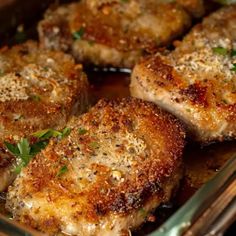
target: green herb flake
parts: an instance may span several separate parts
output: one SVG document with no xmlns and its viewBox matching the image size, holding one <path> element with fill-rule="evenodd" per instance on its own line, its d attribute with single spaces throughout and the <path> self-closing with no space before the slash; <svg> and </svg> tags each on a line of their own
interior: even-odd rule
<svg viewBox="0 0 236 236">
<path fill-rule="evenodd" d="M 49 71 L 49 67 L 48 66 L 44 66 L 43 69 L 45 72 Z"/>
<path fill-rule="evenodd" d="M 25 167 L 28 164 L 31 157 L 30 150 L 31 149 L 28 141 L 26 138 L 22 138 L 18 144 L 17 142 L 17 147 L 20 153 L 20 157 L 22 160 L 24 164 Z"/>
<path fill-rule="evenodd" d="M 66 173 L 68 171 L 68 167 L 65 165 L 62 167 L 61 167 L 56 176 L 59 177 Z"/>
<path fill-rule="evenodd" d="M 31 95 L 30 97 L 33 101 L 38 102 L 41 100 L 40 96 L 38 95 Z"/>
<path fill-rule="evenodd" d="M 9 212 L 8 212 L 6 216 L 8 219 L 12 220 L 13 218 L 13 214 Z"/>
<path fill-rule="evenodd" d="M 227 104 L 227 100 L 226 99 L 222 99 L 222 102 L 225 104 Z"/>
<path fill-rule="evenodd" d="M 9 152 L 15 156 L 19 159 L 19 162 L 14 171 L 17 173 L 20 173 L 21 169 L 26 166 L 35 155 L 43 149 L 41 148 L 45 148 L 46 144 L 45 142 L 43 146 L 41 143 L 36 143 L 31 146 L 30 147 L 29 141 L 25 138 L 23 138 L 16 144 L 15 145 L 7 142 L 4 142 L 5 145 Z"/>
<path fill-rule="evenodd" d="M 38 153 L 48 145 L 48 140 L 45 140 L 37 142 L 32 145 L 31 146 L 31 155 L 35 156 L 37 153 Z"/>
<path fill-rule="evenodd" d="M 146 210 L 144 208 L 140 208 L 139 211 L 140 215 L 144 218 L 146 218 L 148 214 Z"/>
<path fill-rule="evenodd" d="M 99 146 L 98 142 L 91 142 L 89 145 L 90 148 L 94 149 L 98 149 L 99 147 Z"/>
<path fill-rule="evenodd" d="M 14 170 L 14 171 L 16 174 L 20 174 L 21 171 L 24 166 L 23 162 L 22 162 L 16 166 Z"/>
<path fill-rule="evenodd" d="M 83 135 L 87 133 L 88 131 L 87 130 L 83 128 L 79 128 L 78 131 L 79 135 Z"/>
<path fill-rule="evenodd" d="M 232 71 L 236 72 L 236 63 L 234 63 L 232 69 L 231 67 L 231 71 Z"/>
<path fill-rule="evenodd" d="M 233 57 L 236 56 L 236 50 L 232 50 L 231 53 L 232 58 Z"/>
<path fill-rule="evenodd" d="M 47 129 L 35 132 L 34 134 L 33 132 L 33 136 L 41 140 L 46 140 L 52 138 L 52 137 L 61 139 L 66 137 L 70 134 L 71 130 L 71 128 L 65 127 L 62 131 L 58 131 L 53 129 Z"/>
<path fill-rule="evenodd" d="M 15 156 L 19 156 L 20 152 L 17 146 L 12 144 L 5 141 L 4 143 L 9 152 Z"/>
<path fill-rule="evenodd" d="M 71 132 L 71 128 L 65 127 L 62 131 L 60 137 L 60 138 L 64 138 L 68 136 Z"/>
<path fill-rule="evenodd" d="M 228 51 L 226 48 L 220 47 L 216 47 L 212 48 L 212 49 L 215 54 L 223 55 L 223 56 L 227 55 Z"/>
<path fill-rule="evenodd" d="M 43 140 L 52 138 L 53 137 L 60 137 L 62 134 L 62 132 L 51 129 L 47 129 L 39 131 L 38 131 L 34 133 L 33 132 L 33 136 Z"/>
<path fill-rule="evenodd" d="M 82 39 L 83 36 L 85 32 L 85 28 L 83 27 L 82 26 L 79 30 L 73 33 L 73 37 L 75 40 L 79 40 Z"/>
</svg>

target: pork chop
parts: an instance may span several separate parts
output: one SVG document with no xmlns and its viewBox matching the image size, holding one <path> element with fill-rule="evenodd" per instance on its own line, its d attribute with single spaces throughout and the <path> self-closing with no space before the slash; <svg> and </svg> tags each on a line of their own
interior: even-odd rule
<svg viewBox="0 0 236 236">
<path fill-rule="evenodd" d="M 167 2 L 160 0 L 131 0 L 127 1 L 113 0 L 107 0 L 103 1 L 99 0 L 85 0 L 79 2 L 61 6 L 56 9 L 48 10 L 45 15 L 45 19 L 40 22 L 38 28 L 40 41 L 43 47 L 63 50 L 72 53 L 77 60 L 89 64 L 94 64 L 99 66 L 132 67 L 142 55 L 148 54 L 156 52 L 158 47 L 169 44 L 172 39 L 182 34 L 191 25 L 191 17 L 180 4 L 173 2 Z M 193 6 L 192 2 L 197 1 L 191 0 L 189 6 Z M 185 4 L 187 8 L 189 4 Z"/>
<path fill-rule="evenodd" d="M 61 52 L 55 52 L 43 49 L 39 49 L 37 43 L 31 41 L 11 48 L 2 48 L 0 52 L 0 149 L 0 192 L 7 186 L 8 180 L 11 180 L 10 173 L 12 168 L 12 164 L 15 160 L 5 151 L 3 141 L 17 142 L 22 137 L 26 137 L 38 130 L 49 128 L 60 129 L 64 127 L 68 119 L 73 114 L 80 113 L 87 107 L 87 80 L 81 69 L 81 65 L 76 65 L 72 57 Z"/>
<path fill-rule="evenodd" d="M 23 170 L 9 189 L 6 206 L 13 213 L 14 219 L 31 226 L 50 235 L 54 235 L 60 232 L 71 235 L 125 235 L 145 222 L 148 216 L 158 205 L 169 200 L 171 195 L 178 185 L 182 172 L 181 167 L 185 133 L 181 123 L 171 115 L 161 110 L 153 104 L 136 99 L 129 98 L 120 100 L 110 101 L 102 100 L 86 114 L 71 120 L 67 127 L 71 128 L 71 134 L 62 140 L 52 139 L 47 148 L 34 158 L 27 167 Z"/>
<path fill-rule="evenodd" d="M 221 9 L 204 19 L 202 23 L 194 27 L 190 33 L 179 44 L 175 50 L 165 55 L 158 54 L 148 58 L 136 65 L 132 74 L 130 89 L 132 96 L 144 99 L 155 103 L 174 114 L 185 122 L 188 126 L 189 134 L 194 140 L 205 143 L 218 140 L 219 141 L 236 138 L 236 5 L 232 5 Z"/>
</svg>

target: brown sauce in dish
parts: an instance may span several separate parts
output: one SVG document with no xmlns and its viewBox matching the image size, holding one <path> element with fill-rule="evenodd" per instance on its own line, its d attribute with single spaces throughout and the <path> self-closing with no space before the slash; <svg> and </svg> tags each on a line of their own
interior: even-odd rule
<svg viewBox="0 0 236 236">
<path fill-rule="evenodd" d="M 142 227 L 132 234 L 135 236 L 143 236 L 155 230 L 163 223 L 180 207 L 206 182 L 214 176 L 221 168 L 227 160 L 229 160 L 236 151 L 236 141 L 231 142 L 217 143 L 204 147 L 200 147 L 193 144 L 187 144 L 184 154 L 184 163 L 185 173 L 178 190 L 172 200 L 171 203 L 160 206 L 148 220 Z M 91 86 L 90 88 L 91 100 L 92 106 L 101 98 L 113 99 L 113 98 L 130 96 L 129 91 L 129 74 L 127 73 L 101 72 L 97 71 L 87 71 Z M 6 210 L 4 206 L 6 193 L 0 193 L 0 212 L 10 218 L 11 216 Z"/>
</svg>

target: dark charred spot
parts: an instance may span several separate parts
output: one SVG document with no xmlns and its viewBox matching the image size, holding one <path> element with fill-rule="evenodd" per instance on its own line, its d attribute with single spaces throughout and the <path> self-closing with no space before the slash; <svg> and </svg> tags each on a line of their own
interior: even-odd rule
<svg viewBox="0 0 236 236">
<path fill-rule="evenodd" d="M 122 192 L 112 203 L 110 207 L 111 211 L 113 211 L 119 213 L 126 212 L 127 208 L 126 210 L 126 201 L 125 196 Z"/>
<path fill-rule="evenodd" d="M 155 81 L 156 84 L 160 87 L 164 87 L 165 85 L 165 83 L 160 81 Z"/>
<path fill-rule="evenodd" d="M 21 50 L 20 48 L 19 53 L 23 56 L 29 54 L 29 50 L 28 47 L 23 46 L 22 48 L 21 46 Z"/>
<path fill-rule="evenodd" d="M 20 73 L 19 72 L 15 72 L 15 76 L 17 77 L 21 77 Z"/>
<path fill-rule="evenodd" d="M 128 132 L 133 132 L 134 130 L 134 125 L 132 121 L 133 120 L 127 119 L 126 118 L 123 122 L 124 124 L 127 128 Z"/>
<path fill-rule="evenodd" d="M 100 216 L 104 216 L 106 214 L 106 210 L 105 209 L 102 205 L 98 204 L 97 204 L 94 206 L 96 214 Z"/>
<path fill-rule="evenodd" d="M 100 124 L 96 121 L 94 120 L 92 121 L 91 122 L 92 126 L 98 127 L 99 125 Z"/>
<path fill-rule="evenodd" d="M 190 85 L 189 87 L 180 91 L 180 95 L 181 94 L 185 96 L 191 101 L 196 104 L 197 104 L 201 105 L 205 107 L 208 105 L 206 94 L 207 90 L 207 87 L 205 87 L 195 83 L 195 84 Z"/>
</svg>

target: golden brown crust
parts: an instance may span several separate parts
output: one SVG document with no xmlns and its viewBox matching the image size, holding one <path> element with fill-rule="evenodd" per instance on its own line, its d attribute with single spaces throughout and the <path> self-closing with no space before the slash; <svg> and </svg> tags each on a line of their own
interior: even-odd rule
<svg viewBox="0 0 236 236">
<path fill-rule="evenodd" d="M 0 128 L 0 145 L 4 148 L 3 141 L 17 142 L 21 137 L 26 137 L 39 130 L 48 128 L 61 129 L 64 127 L 67 121 L 72 114 L 79 114 L 87 108 L 87 92 L 88 84 L 86 76 L 83 74 L 81 65 L 76 65 L 72 57 L 61 52 L 51 51 L 39 48 L 37 42 L 29 41 L 26 43 L 9 48 L 5 47 L 0 50 Z M 12 171 L 12 167 L 16 160 L 11 156 L 4 167 L 0 165 L 1 174 L 0 178 L 1 182 L 0 187 L 1 192 L 12 180 L 15 175 Z M 5 160 L 5 151 L 1 151 L 0 156 L 0 162 Z"/>
<path fill-rule="evenodd" d="M 2 127 L 1 132 L 1 140 L 10 135 L 26 136 L 40 129 L 43 129 L 48 127 L 55 128 L 63 127 L 70 115 L 74 113 L 76 108 L 78 108 L 78 103 L 83 106 L 86 106 L 87 81 L 81 69 L 82 67 L 75 64 L 73 59 L 68 55 L 58 52 L 39 49 L 37 43 L 30 41 L 24 44 L 15 46 L 11 49 L 3 48 L 0 55 L 1 70 L 0 95 L 0 123 Z"/>
<path fill-rule="evenodd" d="M 177 47 L 176 49 L 165 56 L 157 55 L 142 61 L 135 67 L 132 77 L 131 88 L 131 92 L 133 96 L 141 98 L 155 102 L 176 115 L 188 124 L 191 135 L 196 141 L 207 142 L 215 140 L 222 140 L 236 137 L 236 125 L 235 120 L 236 112 L 235 108 L 236 100 L 235 85 L 236 87 L 236 75 L 234 67 L 236 58 L 232 54 L 236 49 L 235 43 L 236 39 L 234 31 L 236 20 L 236 4 L 222 9 L 203 20 L 203 23 L 196 26 L 192 30 Z M 218 50 L 223 50 L 223 54 L 220 54 Z"/>
<path fill-rule="evenodd" d="M 30 219 L 31 225 L 45 232 L 50 232 L 47 226 L 48 220 L 53 224 L 52 228 L 54 233 L 58 230 L 68 231 L 66 224 L 73 224 L 93 225 L 84 231 L 80 225 L 76 232 L 84 233 L 99 232 L 105 224 L 111 230 L 108 226 L 109 217 L 120 218 L 128 216 L 142 207 L 150 201 L 157 202 L 152 208 L 168 200 L 172 188 L 178 184 L 182 162 L 181 157 L 184 145 L 185 132 L 181 124 L 174 117 L 158 108 L 153 104 L 134 99 L 124 99 L 122 100 L 110 101 L 102 100 L 86 114 L 79 118 L 71 121 L 69 125 L 72 129 L 71 135 L 59 142 L 53 139 L 48 147 L 32 161 L 10 189 L 8 197 L 8 207 L 14 214 L 17 219 L 24 223 L 29 223 L 26 219 Z M 58 177 L 58 172 L 62 166 L 67 166 L 68 170 L 63 176 Z M 69 209 L 65 214 L 68 222 L 64 221 L 62 215 L 66 205 Z M 39 212 L 35 212 L 38 204 L 33 205 L 35 201 L 41 202 Z M 33 202 L 31 209 L 27 209 L 27 203 Z M 133 228 L 136 224 L 130 224 L 124 229 Z M 78 133 L 81 128 L 87 131 L 83 134 Z M 21 202 L 22 208 L 14 208 Z M 175 177 L 173 184 L 168 182 Z M 110 227 L 115 227 L 112 222 L 111 220 Z M 54 210 L 60 206 L 60 210 Z"/>
<path fill-rule="evenodd" d="M 84 62 L 102 65 L 111 65 L 121 67 L 123 66 L 132 67 L 142 54 L 148 54 L 156 52 L 158 47 L 169 44 L 173 39 L 183 33 L 184 30 L 190 26 L 190 18 L 180 5 L 173 3 L 167 3 L 150 0 L 146 1 L 140 0 L 132 0 L 128 1 L 110 1 L 106 2 L 96 1 L 83 1 L 60 7 L 53 11 L 48 11 L 44 20 L 39 23 L 39 32 L 41 44 L 45 47 L 67 50 L 70 50 L 77 59 Z M 73 33 L 80 32 L 77 40 L 73 40 Z"/>
</svg>

